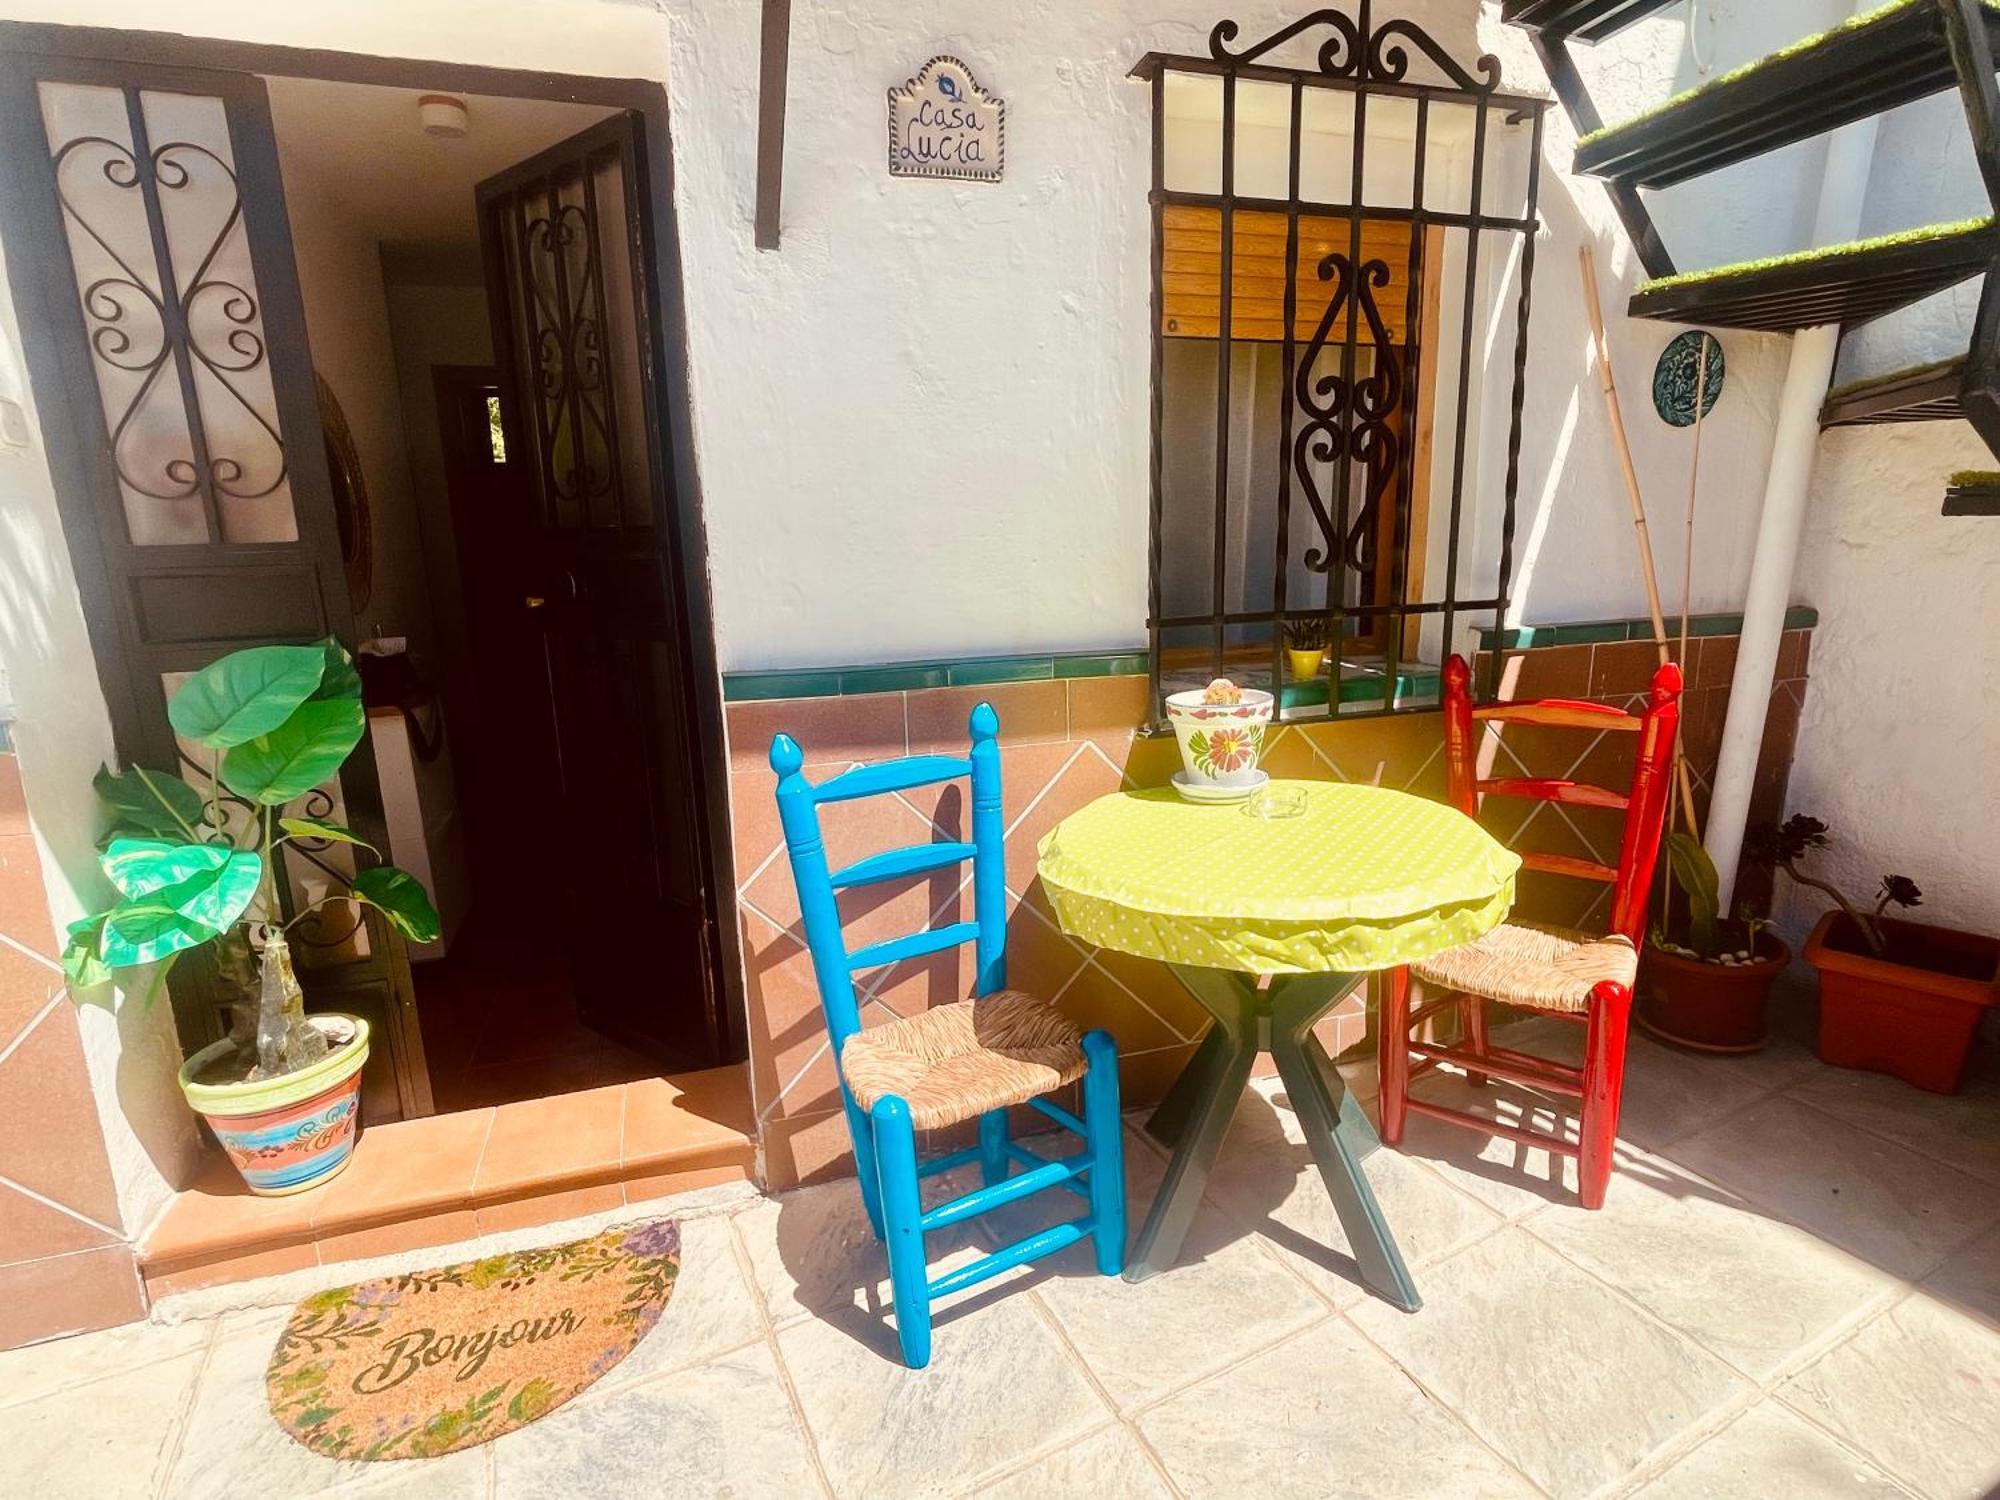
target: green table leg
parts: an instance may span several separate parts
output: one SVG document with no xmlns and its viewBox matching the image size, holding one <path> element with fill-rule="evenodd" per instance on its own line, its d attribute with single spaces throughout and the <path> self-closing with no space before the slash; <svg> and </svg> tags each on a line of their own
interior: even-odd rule
<svg viewBox="0 0 2000 1500">
<path fill-rule="evenodd" d="M 1228 1030 L 1220 1024 L 1211 1025 L 1196 1052 L 1148 1119 L 1145 1129 L 1155 1140 L 1170 1148 L 1177 1144 L 1198 1098 L 1213 1088 L 1218 1071 L 1225 1067 L 1232 1049 Z M 1216 985 L 1229 983 L 1228 977 L 1211 971 L 1173 968 L 1173 972 L 1211 1015 L 1215 1012 L 1208 995 L 1216 992 Z M 1236 1006 L 1240 1001 L 1231 997 L 1226 1003 Z"/>
<path fill-rule="evenodd" d="M 1200 1205 L 1205 1185 L 1260 1049 L 1256 991 L 1252 976 L 1175 967 L 1177 974 L 1216 1019 L 1210 1034 L 1216 1045 L 1204 1044 L 1168 1097 L 1183 1096 L 1175 1110 L 1176 1148 L 1151 1208 L 1128 1257 L 1125 1280 L 1137 1283 L 1176 1263 L 1187 1231 Z"/>
<path fill-rule="evenodd" d="M 1338 996 L 1329 996 L 1322 985 L 1304 982 L 1321 976 L 1280 976 L 1269 991 L 1270 1047 L 1366 1286 L 1399 1309 L 1415 1313 L 1422 1302 L 1359 1162 L 1376 1135 L 1335 1070 L 1318 1066 L 1314 1055 L 1324 1056 L 1309 1030 Z"/>
</svg>

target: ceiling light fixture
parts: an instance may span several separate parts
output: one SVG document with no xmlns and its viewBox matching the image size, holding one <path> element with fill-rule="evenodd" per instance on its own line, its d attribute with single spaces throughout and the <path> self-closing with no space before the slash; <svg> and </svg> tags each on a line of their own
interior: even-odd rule
<svg viewBox="0 0 2000 1500">
<path fill-rule="evenodd" d="M 469 112 L 464 101 L 456 96 L 435 93 L 422 95 L 418 101 L 418 112 L 421 125 L 426 134 L 439 138 L 462 139 L 468 135 L 470 127 Z"/>
</svg>

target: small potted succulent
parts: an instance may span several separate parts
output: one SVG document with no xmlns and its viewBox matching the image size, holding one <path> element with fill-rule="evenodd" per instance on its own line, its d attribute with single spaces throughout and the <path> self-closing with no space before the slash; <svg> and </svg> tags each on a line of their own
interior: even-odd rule
<svg viewBox="0 0 2000 1500">
<path fill-rule="evenodd" d="M 1766 1009 L 1771 987 L 1790 961 L 1789 948 L 1746 906 L 1731 924 L 1720 919 L 1718 873 L 1704 847 L 1684 831 L 1666 836 L 1669 876 L 1684 898 L 1685 922 L 1653 930 L 1642 958 L 1638 1002 L 1640 1025 L 1663 1040 L 1695 1050 L 1732 1053 L 1755 1051 L 1767 1043 Z"/>
<path fill-rule="evenodd" d="M 1204 689 L 1192 689 L 1167 696 L 1167 717 L 1176 734 L 1185 771 L 1173 779 L 1184 794 L 1221 800 L 1242 796 L 1269 778 L 1258 770 L 1266 729 L 1273 717 L 1276 702 L 1271 692 L 1241 687 L 1226 678 L 1216 678 Z"/>
<path fill-rule="evenodd" d="M 1282 628 L 1290 677 L 1296 681 L 1316 680 L 1323 668 L 1329 637 L 1327 622 L 1323 616 L 1302 616 L 1287 619 Z"/>
<path fill-rule="evenodd" d="M 244 971 L 230 1036 L 187 1057 L 179 1078 L 188 1102 L 205 1117 L 254 1194 L 295 1193 L 327 1181 L 347 1163 L 357 1130 L 360 1072 L 368 1054 L 368 1027 L 360 1017 L 331 1013 L 306 1015 L 286 935 L 327 903 L 349 900 L 375 907 L 402 936 L 419 943 L 437 938 L 438 916 L 418 880 L 390 864 L 370 864 L 348 879 L 322 860 L 318 863 L 340 886 L 288 913 L 278 898 L 276 869 L 287 847 L 318 852 L 337 844 L 374 852 L 356 833 L 336 822 L 286 811 L 335 775 L 367 730 L 360 679 L 347 653 L 331 638 L 315 645 L 258 647 L 229 654 L 185 680 L 169 701 L 168 718 L 181 742 L 207 752 L 198 784 L 174 773 L 134 767 L 117 774 L 102 769 L 93 785 L 114 818 L 99 861 L 121 900 L 71 926 L 63 960 L 73 993 L 108 985 L 117 970 L 156 965 L 144 995 L 151 1000 L 170 965 L 185 951 L 215 944 L 218 972 Z M 248 977 L 250 950 L 256 950 L 257 978 Z"/>
<path fill-rule="evenodd" d="M 1921 889 L 1907 876 L 1885 875 L 1871 910 L 1855 904 L 1831 883 L 1800 870 L 1799 861 L 1829 843 L 1826 825 L 1816 818 L 1797 814 L 1781 826 L 1754 833 L 1746 852 L 1834 901 L 1807 939 L 1802 956 L 1820 978 L 1819 1056 L 1832 1065 L 1889 1073 L 1935 1093 L 1956 1092 L 1982 1015 L 2000 1000 L 2000 938 L 1889 917 L 1890 906 L 1908 910 L 1922 903 Z"/>
</svg>

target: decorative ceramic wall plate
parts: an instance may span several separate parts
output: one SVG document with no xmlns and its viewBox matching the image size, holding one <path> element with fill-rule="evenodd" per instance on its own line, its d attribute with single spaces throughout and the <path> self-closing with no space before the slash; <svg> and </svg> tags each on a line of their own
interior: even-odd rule
<svg viewBox="0 0 2000 1500">
<path fill-rule="evenodd" d="M 1004 165 L 1004 100 L 983 90 L 963 61 L 943 55 L 934 58 L 902 85 L 888 89 L 888 165 L 892 176 L 998 182 Z"/>
<path fill-rule="evenodd" d="M 1662 352 L 1654 371 L 1653 398 L 1657 413 L 1671 426 L 1688 427 L 1694 422 L 1698 383 L 1702 393 L 1702 414 L 1705 418 L 1713 409 L 1724 382 L 1725 362 L 1722 346 L 1713 335 L 1691 329 L 1675 337 Z M 1706 344 L 1706 368 L 1702 366 L 1701 351 Z"/>
</svg>

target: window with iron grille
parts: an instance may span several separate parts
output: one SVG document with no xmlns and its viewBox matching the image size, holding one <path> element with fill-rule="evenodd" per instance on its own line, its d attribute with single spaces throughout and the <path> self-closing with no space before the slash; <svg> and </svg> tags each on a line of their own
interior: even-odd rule
<svg viewBox="0 0 2000 1500">
<path fill-rule="evenodd" d="M 1353 12 L 1319 9 L 1259 42 L 1238 47 L 1236 22 L 1217 23 L 1206 56 L 1146 55 L 1133 72 L 1152 88 L 1152 242 L 1149 640 L 1155 717 L 1166 694 L 1222 675 L 1279 692 L 1284 717 L 1385 713 L 1433 706 L 1436 666 L 1480 625 L 1501 625 L 1510 590 L 1544 99 L 1503 92 L 1497 59 L 1481 55 L 1468 70 L 1414 22 L 1374 19 L 1365 0 Z M 1327 664 L 1316 678 L 1288 674 L 1286 632 L 1324 641 Z M 1282 66 L 1285 53 L 1306 53 L 1309 66 Z"/>
</svg>

